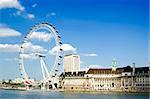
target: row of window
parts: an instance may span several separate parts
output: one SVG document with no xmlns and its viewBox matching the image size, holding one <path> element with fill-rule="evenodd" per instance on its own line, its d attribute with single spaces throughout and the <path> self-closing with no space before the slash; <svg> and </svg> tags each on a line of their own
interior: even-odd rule
<svg viewBox="0 0 150 99">
<path fill-rule="evenodd" d="M 143 79 L 141 78 L 138 79 L 138 78 L 134 81 L 139 82 L 149 82 L 149 79 L 147 78 L 144 79 L 143 77 Z"/>
<path fill-rule="evenodd" d="M 93 79 L 96 81 L 118 81 L 122 79 L 120 79 Z"/>
<path fill-rule="evenodd" d="M 136 84 L 136 86 L 150 86 L 150 84 Z"/>
</svg>

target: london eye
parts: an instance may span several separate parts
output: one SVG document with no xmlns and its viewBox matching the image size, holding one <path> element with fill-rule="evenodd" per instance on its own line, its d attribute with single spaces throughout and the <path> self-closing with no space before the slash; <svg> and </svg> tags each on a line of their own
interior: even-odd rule
<svg viewBox="0 0 150 99">
<path fill-rule="evenodd" d="M 22 77 L 23 77 L 25 85 L 32 85 L 36 83 L 36 82 L 30 80 L 31 78 L 28 71 L 31 69 L 26 70 L 28 69 L 25 68 L 29 68 L 31 64 L 29 64 L 32 60 L 36 61 L 36 65 L 33 66 L 33 62 L 32 64 L 33 68 L 40 68 L 41 73 L 38 73 L 43 77 L 40 79 L 41 83 L 39 83 L 45 87 L 46 84 L 51 84 L 53 89 L 54 88 L 55 88 L 54 84 L 57 83 L 56 81 L 58 70 L 58 68 L 61 64 L 62 59 L 62 55 L 61 55 L 63 50 L 61 47 L 62 43 L 61 41 L 61 37 L 58 32 L 54 26 L 48 23 L 46 23 L 42 22 L 44 23 L 40 23 L 37 25 L 33 26 L 24 38 L 22 43 L 20 47 L 19 58 L 19 69 Z M 53 47 L 57 48 L 57 50 L 51 54 L 50 53 L 51 49 L 55 48 Z M 49 58 L 52 56 L 53 58 L 53 60 Z M 46 47 L 46 48 L 44 47 L 45 45 Z M 41 42 L 43 43 L 38 43 Z M 51 63 L 53 64 L 50 64 Z"/>
</svg>

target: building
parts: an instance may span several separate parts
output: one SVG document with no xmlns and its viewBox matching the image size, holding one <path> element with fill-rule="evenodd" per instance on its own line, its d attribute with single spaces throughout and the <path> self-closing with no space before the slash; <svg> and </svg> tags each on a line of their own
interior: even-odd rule
<svg viewBox="0 0 150 99">
<path fill-rule="evenodd" d="M 117 68 L 117 63 L 115 59 L 113 59 L 112 64 L 112 68 L 89 68 L 89 69 L 84 71 L 80 71 L 80 57 L 81 56 L 77 55 L 69 54 L 71 55 L 66 55 L 64 58 L 64 71 L 60 76 L 60 87 L 65 90 L 86 90 L 90 91 L 94 90 L 99 91 L 119 91 L 138 92 L 150 92 L 150 67 L 135 67 L 135 63 L 132 64 L 132 66 L 128 66 L 122 67 Z"/>
<path fill-rule="evenodd" d="M 69 54 L 70 55 L 66 55 L 64 58 L 64 72 L 78 72 L 80 69 L 80 56 L 79 55 Z"/>
<path fill-rule="evenodd" d="M 73 88 L 80 89 L 84 89 L 81 87 L 84 87 L 83 84 L 86 80 L 85 76 L 84 78 L 85 72 L 86 71 L 80 71 L 78 72 L 65 72 L 60 75 L 60 86 L 64 89 L 75 89 Z"/>
<path fill-rule="evenodd" d="M 148 67 L 137 67 L 137 68 L 134 66 L 125 66 L 125 67 L 113 69 L 113 67 L 111 68 L 90 68 L 86 71 L 70 72 L 65 72 L 60 75 L 60 80 L 62 88 L 68 90 L 66 89 L 73 90 L 94 90 L 101 91 L 99 90 L 112 91 L 121 91 L 138 92 L 149 92 L 150 90 L 150 68 Z"/>
<path fill-rule="evenodd" d="M 23 78 L 14 78 L 16 79 L 12 80 L 12 82 L 18 84 L 19 83 L 23 83 L 24 79 L 23 81 Z"/>
</svg>

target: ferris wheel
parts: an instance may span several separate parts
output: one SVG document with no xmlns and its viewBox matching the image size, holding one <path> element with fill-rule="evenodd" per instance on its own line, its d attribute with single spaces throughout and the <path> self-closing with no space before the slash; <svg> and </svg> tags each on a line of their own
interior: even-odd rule
<svg viewBox="0 0 150 99">
<path fill-rule="evenodd" d="M 61 37 L 55 27 L 52 25 L 51 24 L 42 22 L 43 23 L 41 23 L 37 25 L 33 26 L 24 38 L 22 43 L 20 47 L 19 58 L 19 69 L 24 80 L 24 82 L 26 85 L 35 83 L 31 81 L 30 82 L 30 77 L 27 72 L 25 68 L 26 67 L 25 60 L 25 55 L 28 55 L 29 57 L 29 53 L 30 51 L 30 55 L 34 56 L 35 57 L 39 60 L 39 63 L 41 70 L 42 73 L 41 73 L 43 77 L 41 81 L 43 83 L 45 83 L 49 81 L 53 83 L 53 78 L 57 77 L 56 76 L 57 71 L 58 73 L 58 66 L 62 65 L 61 64 L 62 58 L 62 54 L 61 56 L 63 49 L 61 47 L 62 43 L 61 41 Z M 45 30 L 47 34 L 51 34 L 51 40 L 53 37 L 54 41 L 54 45 L 57 49 L 57 51 L 53 54 L 54 58 L 55 56 L 53 64 L 51 67 L 51 70 L 50 70 L 47 68 L 48 66 L 45 60 L 46 57 L 49 56 L 49 52 L 47 51 L 41 52 L 43 51 L 38 50 L 38 48 L 36 50 L 32 51 L 31 50 L 33 49 L 29 48 L 28 47 L 28 51 L 26 50 L 29 44 L 31 45 L 32 44 L 31 41 L 33 34 L 36 36 L 36 33 L 40 33 L 35 31 L 39 31 L 40 30 L 44 31 Z M 40 46 L 35 45 L 35 47 L 38 47 Z M 40 34 L 39 37 L 40 39 Z M 48 36 L 50 35 L 45 35 Z M 28 53 L 26 53 L 27 51 Z"/>
</svg>

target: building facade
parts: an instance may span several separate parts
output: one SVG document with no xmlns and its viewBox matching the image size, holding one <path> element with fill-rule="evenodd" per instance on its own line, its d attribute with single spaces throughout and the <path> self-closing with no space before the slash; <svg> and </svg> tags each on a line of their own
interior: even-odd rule
<svg viewBox="0 0 150 99">
<path fill-rule="evenodd" d="M 139 67 L 135 68 L 134 66 L 125 66 L 127 67 L 117 68 L 115 70 L 112 68 L 107 68 L 103 69 L 99 68 L 91 68 L 86 71 L 70 72 L 65 72 L 60 75 L 60 80 L 61 86 L 63 89 L 80 90 L 96 90 L 114 91 L 121 91 L 138 92 L 149 92 L 150 90 L 150 68 L 148 67 Z"/>
<path fill-rule="evenodd" d="M 75 72 L 76 70 L 76 72 L 80 70 L 80 56 L 79 55 L 71 54 L 70 55 L 66 55 L 64 58 L 64 72 Z"/>
</svg>

